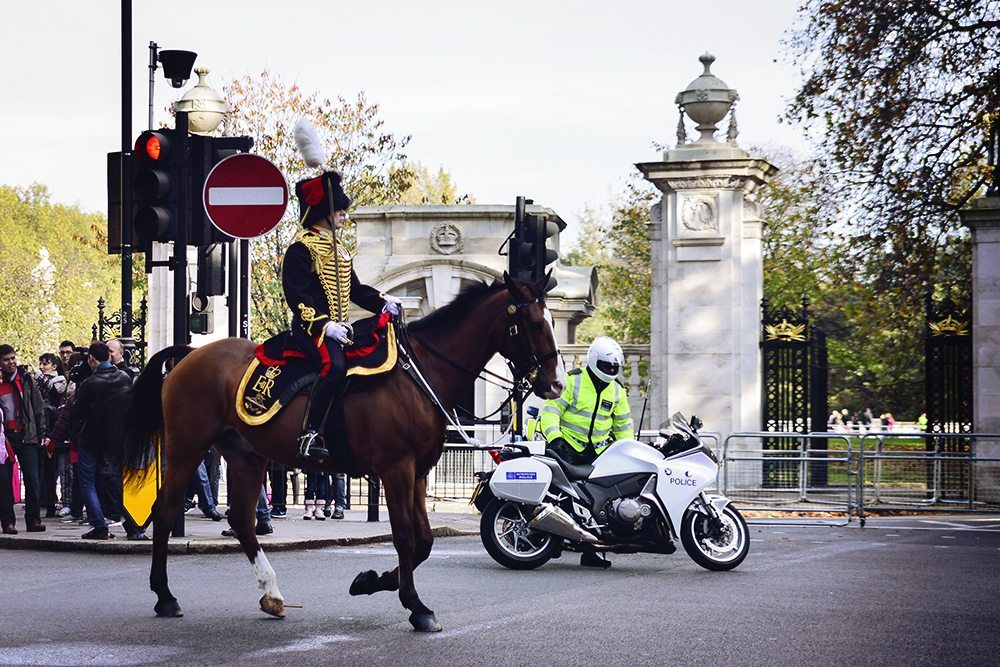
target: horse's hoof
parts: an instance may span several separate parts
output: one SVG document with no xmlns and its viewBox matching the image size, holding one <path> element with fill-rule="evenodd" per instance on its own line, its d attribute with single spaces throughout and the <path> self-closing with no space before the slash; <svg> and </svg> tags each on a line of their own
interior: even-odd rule
<svg viewBox="0 0 1000 667">
<path fill-rule="evenodd" d="M 439 632 L 443 630 L 442 625 L 438 623 L 433 613 L 423 614 L 412 613 L 408 619 L 413 626 L 415 631 L 420 632 Z"/>
<path fill-rule="evenodd" d="M 355 578 L 349 588 L 349 594 L 353 596 L 366 595 L 371 595 L 378 590 L 376 586 L 378 581 L 378 575 L 374 570 L 370 570 L 359 573 Z"/>
<path fill-rule="evenodd" d="M 159 602 L 153 607 L 157 617 L 182 617 L 183 613 L 178 602 L 175 600 L 163 601 Z"/>
<path fill-rule="evenodd" d="M 285 610 L 283 600 L 269 595 L 265 595 L 260 598 L 260 606 L 261 610 L 270 615 L 279 618 L 285 618 Z"/>
</svg>

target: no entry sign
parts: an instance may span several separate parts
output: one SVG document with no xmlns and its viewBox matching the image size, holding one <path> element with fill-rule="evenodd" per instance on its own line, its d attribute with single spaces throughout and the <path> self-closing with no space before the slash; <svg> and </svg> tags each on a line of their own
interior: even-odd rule
<svg viewBox="0 0 1000 667">
<path fill-rule="evenodd" d="M 288 190 L 284 177 L 278 168 L 268 160 L 257 155 L 246 153 L 225 158 L 214 166 L 205 181 L 203 192 L 204 210 L 211 221 L 220 231 L 237 238 L 248 239 L 263 235 L 275 228 L 285 213 L 288 203 Z"/>
</svg>

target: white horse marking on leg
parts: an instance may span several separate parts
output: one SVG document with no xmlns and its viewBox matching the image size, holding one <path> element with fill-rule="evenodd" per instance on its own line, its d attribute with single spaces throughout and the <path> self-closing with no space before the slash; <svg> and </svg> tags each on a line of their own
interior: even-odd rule
<svg viewBox="0 0 1000 667">
<path fill-rule="evenodd" d="M 283 597 L 280 592 L 277 585 L 275 573 L 262 549 L 263 548 L 259 548 L 252 563 L 254 574 L 256 576 L 259 589 L 263 596 L 271 597 L 283 601 Z"/>
</svg>

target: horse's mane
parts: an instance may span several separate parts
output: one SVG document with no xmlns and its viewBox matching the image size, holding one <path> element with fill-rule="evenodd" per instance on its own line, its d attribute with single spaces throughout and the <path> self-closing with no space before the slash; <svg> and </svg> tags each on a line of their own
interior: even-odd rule
<svg viewBox="0 0 1000 667">
<path fill-rule="evenodd" d="M 442 322 L 459 320 L 477 303 L 491 294 L 506 289 L 504 282 L 496 282 L 492 284 L 482 283 L 475 283 L 465 288 L 448 304 L 420 319 L 415 320 L 407 325 L 409 329 L 416 332 L 434 327 Z"/>
</svg>

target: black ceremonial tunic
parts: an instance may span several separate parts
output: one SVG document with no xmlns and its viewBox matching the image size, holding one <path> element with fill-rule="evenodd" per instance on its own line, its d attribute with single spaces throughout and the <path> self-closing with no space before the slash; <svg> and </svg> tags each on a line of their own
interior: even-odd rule
<svg viewBox="0 0 1000 667">
<path fill-rule="evenodd" d="M 361 283 L 353 269 L 351 256 L 338 240 L 335 244 L 332 232 L 319 229 L 307 229 L 298 233 L 286 252 L 282 268 L 282 283 L 285 299 L 292 311 L 292 331 L 295 344 L 320 371 L 321 375 L 335 381 L 343 377 L 345 372 L 345 355 L 341 345 L 324 335 L 324 328 L 328 322 L 347 322 L 348 303 L 352 302 L 374 313 L 379 313 L 384 305 L 384 299 L 378 290 Z"/>
</svg>

